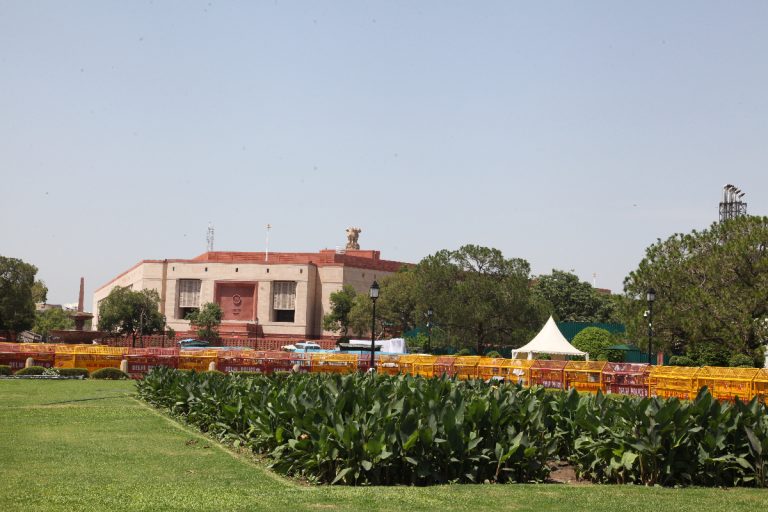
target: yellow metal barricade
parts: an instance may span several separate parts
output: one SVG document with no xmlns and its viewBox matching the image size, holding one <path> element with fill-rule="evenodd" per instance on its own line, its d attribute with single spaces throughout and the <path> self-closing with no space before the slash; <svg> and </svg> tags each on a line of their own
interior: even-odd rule
<svg viewBox="0 0 768 512">
<path fill-rule="evenodd" d="M 599 390 L 602 390 L 602 373 L 607 361 L 568 361 L 563 370 L 564 388 L 567 389 L 573 388 L 581 392 L 586 392 L 595 393 Z"/>
<path fill-rule="evenodd" d="M 453 365 L 454 374 L 457 378 L 462 380 L 473 379 L 477 377 L 477 368 L 478 364 L 482 358 L 482 356 L 461 356 L 455 358 Z"/>
<path fill-rule="evenodd" d="M 413 375 L 417 375 L 423 377 L 430 378 L 435 376 L 435 363 L 439 358 L 435 356 L 431 356 L 425 355 L 417 358 L 414 362 L 412 366 L 413 370 Z"/>
<path fill-rule="evenodd" d="M 179 369 L 192 370 L 200 372 L 207 371 L 211 362 L 215 362 L 219 351 L 208 349 L 204 349 L 202 350 L 181 350 L 179 354 Z"/>
<path fill-rule="evenodd" d="M 695 397 L 699 390 L 698 383 L 698 375 L 701 369 L 697 367 L 657 366 L 652 366 L 649 375 L 649 396 L 654 396 L 666 398 L 675 397 L 682 399 L 691 400 Z"/>
<path fill-rule="evenodd" d="M 719 400 L 732 401 L 737 397 L 743 401 L 750 401 L 754 393 L 753 382 L 758 372 L 758 368 L 744 368 L 716 367 L 704 366 L 698 374 L 698 389 L 706 385 L 713 397 Z"/>
<path fill-rule="evenodd" d="M 55 344 L 39 343 L 20 343 L 20 352 L 43 353 L 55 353 L 56 346 Z"/>
<path fill-rule="evenodd" d="M 415 370 L 415 365 L 417 361 L 421 358 L 430 356 L 423 354 L 404 354 L 399 357 L 398 361 L 398 365 L 401 373 L 406 374 L 412 375 L 412 376 L 416 375 Z"/>
<path fill-rule="evenodd" d="M 123 347 L 114 347 L 94 345 L 57 345 L 55 348 L 55 367 L 62 368 L 85 368 L 90 372 L 103 368 L 119 368 L 122 360 L 125 359 L 130 349 Z"/>
<path fill-rule="evenodd" d="M 510 382 L 518 383 L 524 386 L 531 386 L 531 369 L 535 362 L 535 360 L 529 359 L 510 359 Z"/>
<path fill-rule="evenodd" d="M 401 356 L 394 354 L 382 354 L 376 357 L 376 368 L 378 373 L 390 375 L 396 375 L 400 373 L 399 360 Z"/>
<path fill-rule="evenodd" d="M 757 398 L 768 406 L 768 369 L 763 368 L 758 370 L 753 380 L 753 395 L 759 397 Z"/>
<path fill-rule="evenodd" d="M 477 369 L 477 377 L 485 381 L 492 380 L 501 380 L 505 381 L 510 380 L 510 373 L 512 369 L 511 359 L 502 358 L 492 358 L 484 357 L 478 362 Z"/>
<path fill-rule="evenodd" d="M 326 353 L 312 353 L 310 357 L 310 372 L 315 373 L 352 373 L 357 371 L 358 361 L 358 357 L 356 354 Z"/>
</svg>

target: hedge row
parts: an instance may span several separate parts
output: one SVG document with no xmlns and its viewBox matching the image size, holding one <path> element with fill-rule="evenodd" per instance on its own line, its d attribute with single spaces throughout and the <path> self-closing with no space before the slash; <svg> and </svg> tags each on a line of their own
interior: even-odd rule
<svg viewBox="0 0 768 512">
<path fill-rule="evenodd" d="M 94 379 L 127 379 L 129 376 L 117 368 L 103 368 L 90 373 L 86 368 L 47 368 L 40 366 L 32 366 L 20 369 L 14 373 L 10 367 L 5 365 L 0 365 L 0 376 L 8 376 L 12 375 L 23 376 L 40 376 L 47 375 L 67 377 L 93 378 Z"/>
<path fill-rule="evenodd" d="M 276 471 L 322 483 L 424 485 L 451 482 L 524 482 L 545 480 L 553 459 L 568 460 L 582 477 L 596 482 L 635 483 L 651 485 L 768 486 L 768 416 L 765 405 L 757 401 L 731 404 L 718 402 L 704 389 L 694 401 L 582 394 L 575 392 L 547 392 L 541 387 L 523 388 L 514 384 L 489 385 L 483 382 L 363 374 L 337 375 L 298 374 L 277 378 L 262 375 L 248 376 L 184 373 L 159 367 L 138 383 L 139 396 L 151 403 L 169 410 L 215 436 L 269 455 Z"/>
</svg>

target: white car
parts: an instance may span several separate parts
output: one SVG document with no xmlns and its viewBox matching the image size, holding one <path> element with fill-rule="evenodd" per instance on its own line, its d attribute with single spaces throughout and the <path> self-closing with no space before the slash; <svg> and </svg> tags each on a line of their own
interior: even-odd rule
<svg viewBox="0 0 768 512">
<path fill-rule="evenodd" d="M 318 344 L 311 341 L 301 342 L 295 343 L 295 347 L 300 351 L 315 350 L 320 350 L 323 348 Z"/>
</svg>

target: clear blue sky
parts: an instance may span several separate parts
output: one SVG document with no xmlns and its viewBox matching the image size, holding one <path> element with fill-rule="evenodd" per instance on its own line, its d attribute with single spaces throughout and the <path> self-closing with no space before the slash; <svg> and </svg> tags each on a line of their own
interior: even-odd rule
<svg viewBox="0 0 768 512">
<path fill-rule="evenodd" d="M 768 2 L 507 2 L 361 2 L 37 1 L 0 1 L 0 254 L 33 262 L 48 285 L 50 302 L 75 302 L 80 275 L 86 278 L 88 304 L 92 290 L 143 258 L 189 258 L 204 252 L 207 223 L 215 223 L 217 250 L 264 250 L 264 225 L 272 223 L 271 251 L 313 251 L 345 244 L 345 227 L 360 226 L 362 247 L 380 249 L 384 258 L 414 262 L 437 250 L 472 243 L 497 247 L 510 257 L 527 258 L 536 274 L 562 268 L 616 291 L 653 241 L 681 231 L 704 228 L 716 219 L 721 186 L 730 181 L 745 190 L 750 213 L 768 214 Z"/>
</svg>

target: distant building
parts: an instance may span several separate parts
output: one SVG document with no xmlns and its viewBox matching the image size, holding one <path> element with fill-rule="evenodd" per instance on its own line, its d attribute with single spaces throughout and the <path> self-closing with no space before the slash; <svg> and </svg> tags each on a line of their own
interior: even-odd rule
<svg viewBox="0 0 768 512">
<path fill-rule="evenodd" d="M 322 337 L 335 334 L 322 329 L 322 318 L 329 311 L 331 293 L 341 290 L 344 285 L 350 284 L 360 293 L 367 293 L 373 281 L 398 271 L 405 263 L 380 259 L 380 252 L 372 250 L 323 250 L 316 253 L 209 252 L 192 259 L 143 260 L 93 292 L 94 326 L 98 325 L 100 304 L 115 286 L 128 287 L 134 290 L 155 289 L 160 296 L 160 311 L 165 315 L 168 326 L 179 332 L 191 331 L 190 323 L 185 319 L 188 314 L 207 302 L 217 302 L 223 310 L 222 335 L 251 336 Z"/>
</svg>

